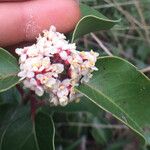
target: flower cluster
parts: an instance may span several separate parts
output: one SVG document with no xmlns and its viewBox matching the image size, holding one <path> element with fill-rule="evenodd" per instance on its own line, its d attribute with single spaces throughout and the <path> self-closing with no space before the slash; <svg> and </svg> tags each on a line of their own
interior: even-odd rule
<svg viewBox="0 0 150 150">
<path fill-rule="evenodd" d="M 42 36 L 40 35 L 37 39 L 37 43 L 31 46 L 16 49 L 16 53 L 20 56 L 19 62 L 20 66 L 20 71 L 18 75 L 23 81 L 25 87 L 30 89 L 34 91 L 38 96 L 42 96 L 45 92 L 50 94 L 50 101 L 55 105 L 59 104 L 63 106 L 67 104 L 75 96 L 74 87 L 79 85 L 79 82 L 88 82 L 92 76 L 92 72 L 98 69 L 94 66 L 96 61 L 99 54 L 92 51 L 88 52 L 83 51 L 81 52 L 76 50 L 76 46 L 74 43 L 72 44 L 69 43 L 64 35 L 58 32 L 56 32 L 56 28 L 53 26 L 51 26 L 49 31 L 45 30 Z"/>
</svg>

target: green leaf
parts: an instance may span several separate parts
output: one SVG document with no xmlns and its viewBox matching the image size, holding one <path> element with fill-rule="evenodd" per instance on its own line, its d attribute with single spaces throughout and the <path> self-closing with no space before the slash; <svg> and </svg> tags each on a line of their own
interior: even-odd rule
<svg viewBox="0 0 150 150">
<path fill-rule="evenodd" d="M 34 129 L 36 142 L 38 143 L 38 146 L 40 150 L 53 150 L 55 149 L 54 142 L 55 129 L 53 121 L 51 116 L 47 114 L 42 112 L 38 112 L 36 116 L 35 121 Z"/>
<path fill-rule="evenodd" d="M 19 71 L 19 67 L 18 67 L 16 59 L 9 53 L 5 50 L 1 48 L 0 49 L 0 92 L 6 91 L 7 90 L 15 85 L 19 82 L 19 77 L 18 79 L 17 74 Z"/>
<path fill-rule="evenodd" d="M 48 113 L 52 114 L 50 113 L 65 112 L 89 112 L 93 114 L 93 115 L 97 115 L 100 111 L 99 108 L 98 110 L 96 105 L 95 105 L 90 101 L 89 100 L 89 99 L 85 97 L 81 97 L 79 102 L 73 102 L 64 107 L 60 106 L 55 107 L 57 106 L 52 107 L 48 106 L 43 107 L 42 110 L 47 113 Z"/>
<path fill-rule="evenodd" d="M 87 83 L 83 84 L 78 87 L 77 91 L 81 93 L 85 96 L 91 101 L 99 107 L 108 112 L 112 113 L 113 117 L 114 116 L 125 124 L 145 139 L 146 143 L 150 143 L 150 132 L 145 131 L 149 131 L 150 123 L 150 116 L 149 118 L 150 111 L 149 107 L 150 101 L 150 80 L 143 74 L 136 69 L 133 65 L 126 61 L 120 58 L 116 57 L 101 57 L 97 62 L 96 66 L 100 69 L 96 72 L 95 71 L 92 79 L 91 79 L 89 83 Z"/>
<path fill-rule="evenodd" d="M 0 150 L 10 150 L 11 147 L 11 150 L 28 150 L 26 149 L 33 150 L 44 150 L 44 148 L 49 148 L 51 150 L 55 149 L 51 147 L 55 146 L 53 144 L 50 148 L 50 144 L 52 144 L 54 140 L 51 136 L 54 136 L 54 130 L 53 123 L 49 116 L 40 112 L 38 114 L 37 112 L 36 120 L 34 124 L 31 120 L 29 107 L 13 106 L 9 104 L 3 104 L 5 105 L 0 105 Z M 42 139 L 44 138 L 49 138 L 47 139 Z M 42 145 L 44 142 L 44 146 Z"/>
<path fill-rule="evenodd" d="M 0 93 L 0 106 L 2 104 L 9 103 L 14 104 L 18 104 L 21 100 L 21 95 L 17 89 L 18 88 L 14 87 L 4 92 Z"/>
<path fill-rule="evenodd" d="M 71 40 L 73 43 L 75 39 L 76 41 L 76 39 L 81 37 L 82 36 L 91 32 L 93 32 L 101 30 L 107 30 L 111 28 L 117 23 L 120 21 L 118 20 L 111 20 L 106 17 L 96 10 L 86 5 L 82 4 L 80 4 L 80 6 L 82 17 L 81 19 L 77 24 L 74 31 L 73 30 L 72 40 Z"/>
<path fill-rule="evenodd" d="M 0 150 L 9 150 L 11 147 L 11 150 L 25 150 L 24 146 L 25 147 L 27 147 L 32 150 L 36 150 L 35 139 L 34 141 L 32 129 L 32 124 L 29 113 L 29 108 L 27 107 L 23 107 L 13 106 L 9 104 L 5 104 L 0 106 L 0 115 L 1 113 L 0 120 L 1 124 L 0 125 Z M 31 145 L 27 145 L 29 142 L 29 138 L 32 142 L 31 141 Z"/>
</svg>

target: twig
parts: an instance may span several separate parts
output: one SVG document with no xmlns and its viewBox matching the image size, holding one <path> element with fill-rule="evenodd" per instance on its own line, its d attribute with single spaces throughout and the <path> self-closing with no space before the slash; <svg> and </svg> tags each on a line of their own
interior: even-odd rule
<svg viewBox="0 0 150 150">
<path fill-rule="evenodd" d="M 131 1 L 127 2 L 124 2 L 115 4 L 113 3 L 105 4 L 103 5 L 93 6 L 93 8 L 98 9 L 104 8 L 108 8 L 113 7 L 117 5 L 122 6 L 130 5 L 134 5 L 135 3 L 135 1 Z"/>
<path fill-rule="evenodd" d="M 86 136 L 83 136 L 81 140 L 80 150 L 86 150 Z"/>
<path fill-rule="evenodd" d="M 145 30 L 150 30 L 150 26 L 146 25 L 148 26 L 144 26 L 141 28 L 136 26 L 134 27 L 128 27 L 130 26 L 126 27 L 118 27 L 120 26 L 116 27 L 115 27 L 111 29 L 112 31 L 117 30 L 121 31 L 120 30 L 122 31 L 127 30 L 138 30 L 143 29 L 141 30 L 147 29 Z"/>
<path fill-rule="evenodd" d="M 82 123 L 78 122 L 80 123 L 75 122 L 71 122 L 67 123 L 65 122 L 61 122 L 63 123 L 56 123 L 57 126 L 73 126 L 88 127 L 96 128 L 111 129 L 127 129 L 128 127 L 124 125 L 112 125 L 98 124 L 86 123 Z"/>
<path fill-rule="evenodd" d="M 141 21 L 143 25 L 145 32 L 145 35 L 148 43 L 150 43 L 149 32 L 150 31 L 146 29 L 148 28 L 145 28 L 147 26 L 144 16 L 142 12 L 142 9 L 141 4 L 139 0 L 137 0 L 135 3 L 135 5 L 139 14 L 139 15 L 141 19 Z"/>
<path fill-rule="evenodd" d="M 42 100 L 43 101 L 38 101 L 35 96 L 35 94 L 32 90 L 30 96 L 30 102 L 31 114 L 31 118 L 34 123 L 35 118 L 36 110 L 38 107 L 45 106 L 47 104 L 46 101 Z"/>
<path fill-rule="evenodd" d="M 93 38 L 98 44 L 109 56 L 113 56 L 113 54 L 106 48 L 98 37 L 93 33 L 91 33 L 91 35 Z"/>
<path fill-rule="evenodd" d="M 114 0 L 113 1 L 114 3 L 116 8 L 127 18 L 130 23 L 134 23 L 133 22 L 141 28 L 142 28 L 143 25 L 134 17 L 127 11 L 122 8 L 122 7 L 116 4 L 118 3 Z"/>
<path fill-rule="evenodd" d="M 16 87 L 20 94 L 22 99 L 23 99 L 24 95 L 24 91 L 20 85 L 18 85 L 20 84 L 16 85 Z"/>
<path fill-rule="evenodd" d="M 144 73 L 149 72 L 150 72 L 150 66 L 148 67 L 147 67 L 143 69 L 139 70 Z"/>
<path fill-rule="evenodd" d="M 122 37 L 128 39 L 136 40 L 141 41 L 145 41 L 145 42 L 147 41 L 143 38 L 138 37 L 127 34 L 123 34 L 115 32 L 114 31 L 115 35 L 119 36 L 117 37 Z"/>
<path fill-rule="evenodd" d="M 31 113 L 31 118 L 34 123 L 35 118 L 36 108 L 36 100 L 34 96 L 35 95 L 31 95 L 30 101 Z"/>
<path fill-rule="evenodd" d="M 143 28 L 143 24 L 142 24 L 134 17 L 127 11 L 124 9 L 119 5 L 116 4 L 118 3 L 114 0 L 113 1 L 114 3 L 116 8 L 124 15 L 131 24 L 132 26 L 135 25 L 133 26 L 137 25 L 141 28 Z M 137 31 L 139 34 L 140 35 L 144 38 L 144 36 L 140 30 L 137 30 Z M 104 0 L 109 3 L 110 3 L 110 0 Z"/>
</svg>

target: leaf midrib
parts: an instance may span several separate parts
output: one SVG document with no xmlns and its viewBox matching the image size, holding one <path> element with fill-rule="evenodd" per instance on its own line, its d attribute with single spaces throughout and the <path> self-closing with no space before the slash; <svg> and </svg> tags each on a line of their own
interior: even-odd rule
<svg viewBox="0 0 150 150">
<path fill-rule="evenodd" d="M 112 99 L 103 93 L 104 92 L 99 91 L 91 86 L 92 85 L 87 84 L 83 84 L 94 90 L 105 98 L 119 109 L 120 109 L 121 112 L 125 113 L 128 118 L 141 130 L 141 128 L 128 114 L 115 103 L 111 100 Z M 113 114 L 102 106 L 101 105 L 94 101 L 88 96 L 79 90 L 77 88 L 76 90 L 81 93 L 93 102 L 104 110 L 108 111 L 110 113 L 116 117 L 117 118 L 122 122 L 128 126 L 132 129 L 137 133 L 142 136 L 145 140 L 146 141 L 145 137 L 142 135 L 143 134 L 133 128 L 131 127 L 133 126 L 131 126 L 120 118 L 118 118 L 119 117 Z"/>
<path fill-rule="evenodd" d="M 3 80 L 12 76 L 12 77 L 17 76 L 17 75 L 16 71 L 14 74 L 10 74 L 3 77 L 4 76 L 0 76 L 0 80 Z"/>
</svg>

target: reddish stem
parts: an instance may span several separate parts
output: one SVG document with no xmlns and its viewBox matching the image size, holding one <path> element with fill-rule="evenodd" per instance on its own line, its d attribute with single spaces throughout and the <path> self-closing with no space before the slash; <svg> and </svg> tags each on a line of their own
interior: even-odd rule
<svg viewBox="0 0 150 150">
<path fill-rule="evenodd" d="M 30 94 L 30 99 L 31 113 L 31 118 L 33 122 L 35 119 L 36 110 L 38 107 L 45 106 L 46 105 L 46 101 L 42 100 L 43 101 L 39 101 L 35 98 L 35 94 L 32 90 L 31 96 Z"/>
<path fill-rule="evenodd" d="M 24 91 L 20 85 L 16 85 L 16 87 L 20 94 L 23 100 L 24 95 Z"/>
<path fill-rule="evenodd" d="M 37 101 L 36 107 L 37 106 L 38 107 L 45 106 L 46 105 L 46 101 L 42 100 L 43 101 Z"/>
<path fill-rule="evenodd" d="M 46 105 L 46 101 L 43 100 L 41 101 L 36 100 L 35 95 L 36 94 L 32 91 L 29 92 L 28 95 L 25 95 L 24 90 L 18 85 L 16 86 L 18 90 L 21 95 L 22 99 L 21 104 L 28 104 L 26 103 L 30 100 L 31 115 L 31 118 L 33 122 L 35 119 L 35 115 L 37 107 L 45 106 Z"/>
<path fill-rule="evenodd" d="M 31 118 L 33 122 L 35 120 L 36 106 L 36 100 L 34 96 L 32 94 L 30 98 L 31 114 Z"/>
</svg>

